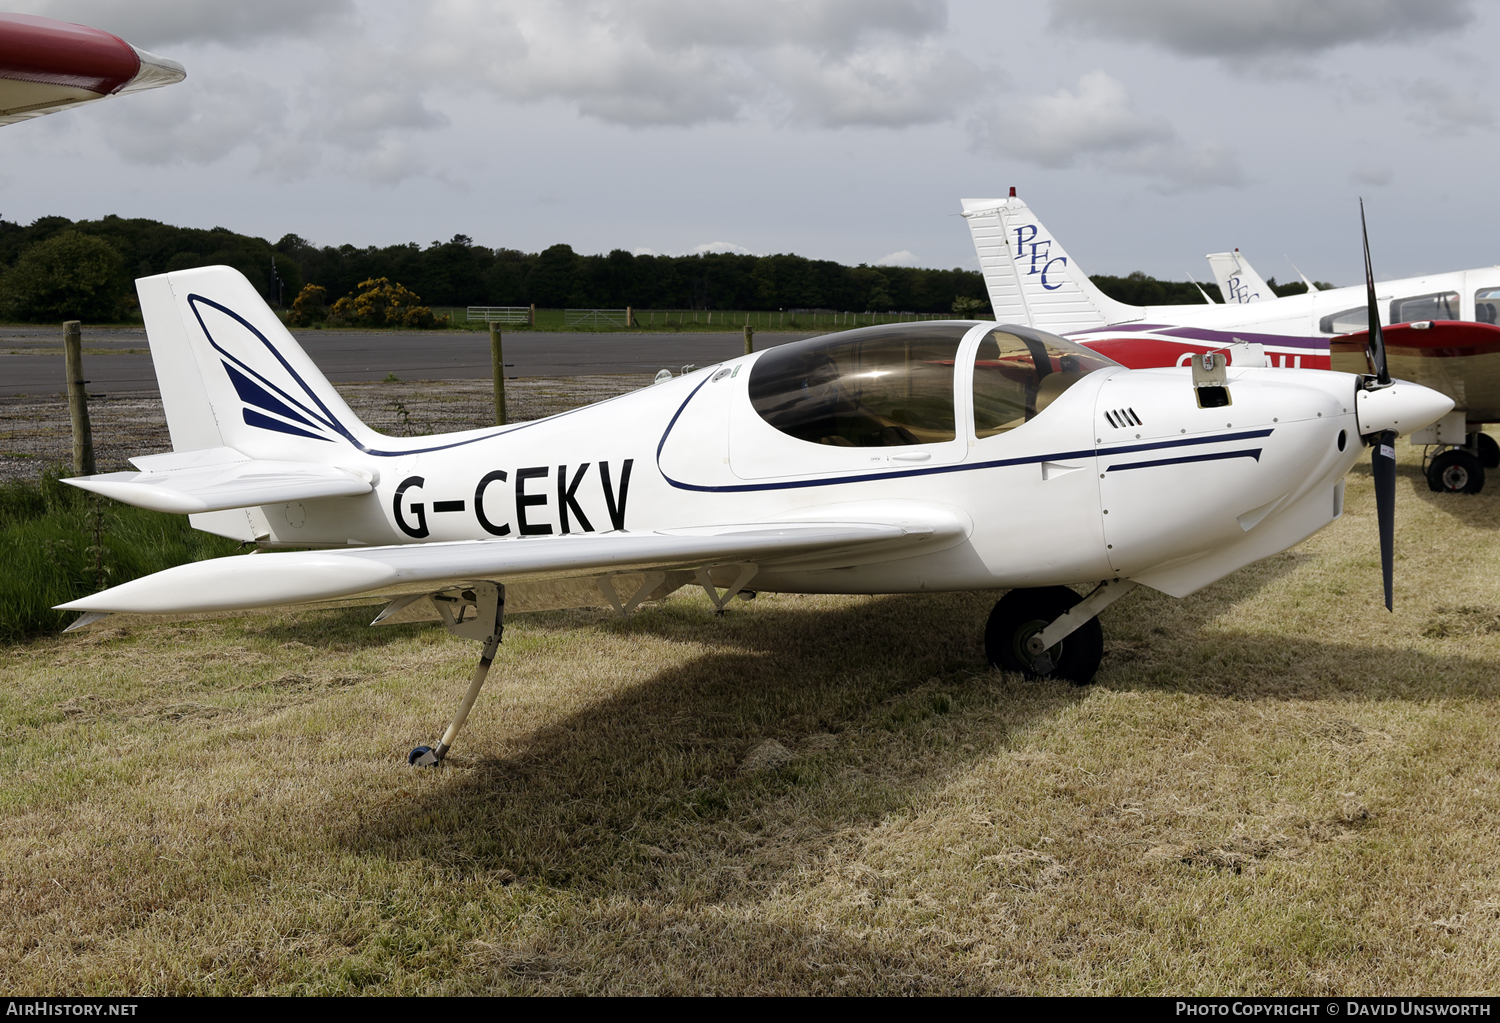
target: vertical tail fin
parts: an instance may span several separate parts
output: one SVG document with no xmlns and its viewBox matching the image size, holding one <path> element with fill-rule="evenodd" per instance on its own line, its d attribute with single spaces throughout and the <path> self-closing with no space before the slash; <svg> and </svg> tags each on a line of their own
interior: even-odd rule
<svg viewBox="0 0 1500 1023">
<path fill-rule="evenodd" d="M 968 222 L 997 320 L 1024 324 L 1059 333 L 1140 320 L 1144 310 L 1109 299 L 1094 285 L 1013 191 L 1008 199 L 962 199 L 963 215 Z"/>
<path fill-rule="evenodd" d="M 1278 297 L 1236 248 L 1231 252 L 1209 254 L 1207 258 L 1226 304 L 1246 304 Z"/>
<path fill-rule="evenodd" d="M 138 279 L 137 288 L 174 450 L 185 451 L 227 446 L 253 458 L 324 462 L 353 448 L 364 450 L 375 435 L 360 422 L 244 276 L 230 267 L 214 266 Z"/>
</svg>

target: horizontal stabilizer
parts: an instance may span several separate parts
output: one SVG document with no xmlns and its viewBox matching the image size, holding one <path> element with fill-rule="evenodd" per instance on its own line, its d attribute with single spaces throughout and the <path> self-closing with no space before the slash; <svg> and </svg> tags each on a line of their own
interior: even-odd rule
<svg viewBox="0 0 1500 1023">
<path fill-rule="evenodd" d="M 172 568 L 60 606 L 68 610 L 160 614 L 230 611 L 357 597 L 427 592 L 481 580 L 506 582 L 645 570 L 684 570 L 735 562 L 792 567 L 823 563 L 831 556 L 848 565 L 887 558 L 890 551 L 943 539 L 960 539 L 967 526 L 951 513 L 934 509 L 926 521 L 910 518 L 900 524 L 873 522 L 814 522 L 729 525 L 638 533 L 618 532 L 418 544 L 338 550 L 265 553 L 216 559 Z"/>
<path fill-rule="evenodd" d="M 134 506 L 175 514 L 192 514 L 331 497 L 354 496 L 370 493 L 373 481 L 364 474 L 336 467 L 300 462 L 253 459 L 227 447 L 167 453 L 131 459 L 141 472 L 118 472 L 68 479 L 63 482 Z"/>
</svg>

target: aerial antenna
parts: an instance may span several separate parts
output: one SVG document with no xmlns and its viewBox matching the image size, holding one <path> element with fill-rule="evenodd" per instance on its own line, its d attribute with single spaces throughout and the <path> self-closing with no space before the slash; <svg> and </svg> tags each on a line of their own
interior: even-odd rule
<svg viewBox="0 0 1500 1023">
<path fill-rule="evenodd" d="M 1215 304 L 1207 292 L 1196 280 L 1189 271 L 1187 274 L 1188 279 L 1192 282 L 1202 296 L 1205 302 L 1211 305 Z"/>
<path fill-rule="evenodd" d="M 1306 275 L 1301 272 L 1299 267 L 1292 261 L 1288 255 L 1284 254 L 1284 256 L 1297 272 L 1300 278 L 1307 287 L 1309 293 L 1316 292 L 1320 290 Z"/>
</svg>

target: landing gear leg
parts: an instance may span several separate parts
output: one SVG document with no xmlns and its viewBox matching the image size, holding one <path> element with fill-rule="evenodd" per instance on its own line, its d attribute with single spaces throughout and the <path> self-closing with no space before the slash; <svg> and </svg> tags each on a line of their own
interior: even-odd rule
<svg viewBox="0 0 1500 1023">
<path fill-rule="evenodd" d="M 481 657 L 474 671 L 470 685 L 452 721 L 435 747 L 419 746 L 409 753 L 408 763 L 413 766 L 437 766 L 442 762 L 463 727 L 484 683 L 500 644 L 503 631 L 504 585 L 485 582 L 458 592 L 435 594 L 432 598 L 442 616 L 445 627 L 460 638 L 477 639 L 482 643 Z"/>
<path fill-rule="evenodd" d="M 1091 682 L 1102 658 L 1102 631 L 1096 615 L 1138 585 L 1128 580 L 1105 580 L 1084 599 L 1066 586 L 1011 590 L 992 610 L 985 632 L 986 651 L 992 665 L 1003 670 L 1020 672 L 1031 678 L 1050 676 L 1066 679 L 1080 685 Z"/>
</svg>

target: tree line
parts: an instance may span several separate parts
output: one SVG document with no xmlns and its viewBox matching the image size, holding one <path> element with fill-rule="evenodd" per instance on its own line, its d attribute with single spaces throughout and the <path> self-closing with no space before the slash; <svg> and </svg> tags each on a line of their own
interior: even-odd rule
<svg viewBox="0 0 1500 1023">
<path fill-rule="evenodd" d="M 95 322 L 139 319 L 132 282 L 135 278 L 199 266 L 224 264 L 238 269 L 274 305 L 287 308 L 306 284 L 322 286 L 330 301 L 356 294 L 362 282 L 383 278 L 407 288 L 429 306 L 534 305 L 545 308 L 735 309 L 740 310 L 817 309 L 985 314 L 989 305 L 982 277 L 977 271 L 841 264 L 789 254 L 768 255 L 712 254 L 681 256 L 635 255 L 620 248 L 603 255 L 580 254 L 564 243 L 536 253 L 477 245 L 465 234 L 424 247 L 416 243 L 386 246 L 318 246 L 292 233 L 274 243 L 219 227 L 205 230 L 110 215 L 92 222 L 45 216 L 26 226 L 0 219 L 0 317 L 44 322 L 75 317 Z M 1094 277 L 1105 293 L 1133 305 L 1201 301 L 1190 282 L 1162 282 L 1136 272 L 1126 277 Z"/>
</svg>

